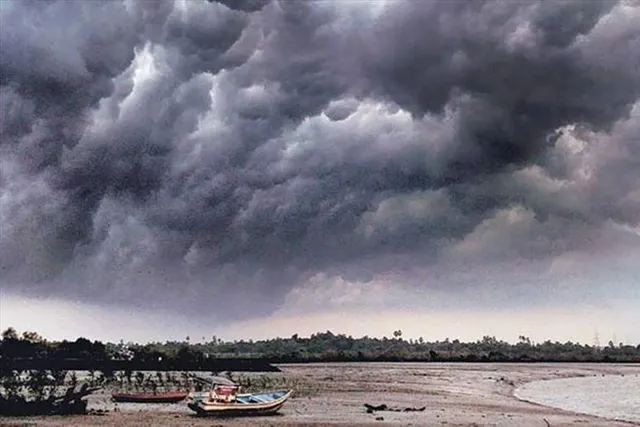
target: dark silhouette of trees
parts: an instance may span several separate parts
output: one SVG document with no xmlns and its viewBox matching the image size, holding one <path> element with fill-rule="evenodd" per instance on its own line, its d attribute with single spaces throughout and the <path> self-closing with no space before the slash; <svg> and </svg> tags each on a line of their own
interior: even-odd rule
<svg viewBox="0 0 640 427">
<path fill-rule="evenodd" d="M 603 348 L 570 342 L 563 343 L 547 341 L 534 344 L 527 336 L 520 336 L 516 344 L 512 344 L 492 336 L 485 336 L 474 342 L 463 343 L 456 339 L 431 342 L 427 342 L 423 339 L 413 340 L 402 339 L 402 330 L 395 330 L 392 339 L 364 337 L 358 338 L 328 331 L 313 334 L 306 338 L 295 334 L 288 338 L 277 338 L 252 342 L 244 341 L 204 343 L 193 346 L 211 357 L 245 357 L 264 358 L 274 363 L 279 362 L 350 361 L 439 361 L 490 362 L 640 362 L 640 346 L 620 345 Z"/>
<path fill-rule="evenodd" d="M 609 343 L 607 347 L 596 347 L 568 341 L 564 343 L 547 341 L 535 344 L 527 336 L 520 336 L 514 345 L 493 336 L 485 336 L 474 342 L 463 343 L 456 339 L 431 342 L 403 339 L 401 330 L 393 330 L 393 338 L 354 337 L 329 331 L 316 333 L 306 338 L 294 333 L 291 337 L 254 341 L 237 340 L 229 343 L 213 335 L 211 342 L 168 341 L 145 344 L 103 343 L 82 338 L 73 341 L 49 342 L 36 333 L 26 332 L 20 336 L 13 328 L 3 331 L 0 343 L 0 366 L 10 366 L 20 361 L 41 361 L 49 365 L 61 360 L 85 361 L 97 366 L 109 362 L 114 370 L 123 364 L 135 370 L 145 369 L 154 370 L 254 370 L 268 369 L 268 363 L 288 362 L 347 361 L 425 361 L 484 362 L 640 362 L 640 346 Z M 267 364 L 261 368 L 251 368 L 251 361 L 262 361 Z M 236 360 L 236 368 L 219 366 Z"/>
</svg>

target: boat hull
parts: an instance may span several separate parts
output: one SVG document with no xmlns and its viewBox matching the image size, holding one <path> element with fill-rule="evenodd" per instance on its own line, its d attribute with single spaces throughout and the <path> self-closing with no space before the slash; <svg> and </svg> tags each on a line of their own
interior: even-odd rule
<svg viewBox="0 0 640 427">
<path fill-rule="evenodd" d="M 176 403 L 185 399 L 188 395 L 188 393 L 184 393 L 172 393 L 150 394 L 140 394 L 118 393 L 112 394 L 112 399 L 117 402 L 128 403 Z"/>
<path fill-rule="evenodd" d="M 292 391 L 290 390 L 282 393 L 281 397 L 268 401 L 256 403 L 243 403 L 239 402 L 225 403 L 220 403 L 208 402 L 202 399 L 192 399 L 188 403 L 188 407 L 200 416 L 229 417 L 252 416 L 262 416 L 275 415 L 282 407 L 291 395 Z M 239 399 L 248 398 L 252 395 L 238 395 Z"/>
</svg>

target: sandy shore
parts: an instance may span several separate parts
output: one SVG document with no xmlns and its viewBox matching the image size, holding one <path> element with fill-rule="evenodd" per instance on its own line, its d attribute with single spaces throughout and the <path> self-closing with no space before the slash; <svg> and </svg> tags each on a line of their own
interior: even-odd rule
<svg viewBox="0 0 640 427">
<path fill-rule="evenodd" d="M 316 426 L 323 425 L 364 426 L 394 425 L 413 426 L 602 426 L 628 426 L 634 424 L 568 412 L 518 400 L 513 394 L 518 386 L 536 380 L 609 374 L 640 374 L 640 365 L 572 364 L 443 364 L 345 363 L 340 364 L 280 365 L 283 373 L 270 375 L 283 375 L 297 385 L 295 397 L 286 404 L 279 415 L 270 417 L 226 419 L 198 418 L 190 414 L 185 404 L 156 407 L 119 407 L 117 413 L 107 394 L 92 397 L 90 407 L 107 409 L 108 414 L 65 417 L 0 418 L 0 426 L 208 426 Z M 401 412 L 381 411 L 371 414 L 366 412 L 365 403 L 402 409 L 426 407 L 422 412 Z"/>
</svg>

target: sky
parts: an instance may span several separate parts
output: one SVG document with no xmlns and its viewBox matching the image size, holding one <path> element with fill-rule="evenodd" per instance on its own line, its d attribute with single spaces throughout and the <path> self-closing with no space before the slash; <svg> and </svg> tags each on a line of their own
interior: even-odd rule
<svg viewBox="0 0 640 427">
<path fill-rule="evenodd" d="M 357 335 L 389 336 L 400 327 L 406 336 L 474 340 L 488 334 L 515 341 L 519 335 L 557 340 L 640 342 L 640 221 L 640 4 L 630 1 L 419 1 L 180 0 L 87 2 L 6 0 L 0 6 L 0 328 L 34 329 L 53 339 L 86 336 L 93 339 L 150 341 L 194 336 L 253 339 L 329 330 Z"/>
</svg>

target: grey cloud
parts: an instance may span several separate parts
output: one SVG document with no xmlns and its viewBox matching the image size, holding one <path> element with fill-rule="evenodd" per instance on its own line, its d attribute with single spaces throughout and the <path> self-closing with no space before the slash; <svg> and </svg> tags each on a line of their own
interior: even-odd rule
<svg viewBox="0 0 640 427">
<path fill-rule="evenodd" d="M 234 10 L 238 10 L 246 12 L 252 12 L 259 11 L 272 1 L 270 0 L 208 0 L 210 3 L 217 2 L 224 5 L 229 8 Z"/>
<path fill-rule="evenodd" d="M 368 78 L 371 92 L 386 96 L 416 114 L 439 114 L 452 103 L 459 112 L 460 125 L 455 143 L 451 144 L 452 156 L 449 167 L 457 169 L 453 179 L 461 175 L 460 170 L 472 173 L 496 171 L 506 165 L 526 163 L 546 150 L 548 135 L 561 126 L 577 122 L 587 124 L 597 129 L 606 129 L 619 117 L 626 113 L 638 97 L 639 80 L 637 74 L 632 72 L 634 59 L 625 62 L 624 57 L 638 58 L 632 53 L 635 41 L 624 45 L 629 55 L 599 51 L 596 57 L 585 53 L 581 40 L 593 29 L 600 18 L 615 6 L 615 2 L 583 2 L 569 1 L 552 3 L 434 2 L 427 6 L 405 1 L 392 8 L 381 25 L 373 30 L 374 36 L 366 39 L 362 71 Z M 626 23 L 629 32 L 621 39 L 637 40 L 637 30 Z"/>
<path fill-rule="evenodd" d="M 581 236 L 595 236 L 607 221 L 637 227 L 637 116 L 629 112 L 640 96 L 637 49 L 640 34 L 636 16 L 611 2 L 506 3 L 502 2 L 389 2 L 376 17 L 361 4 L 357 14 L 347 5 L 297 1 L 112 2 L 71 9 L 68 2 L 14 3 L 3 11 L 0 60 L 2 196 L 1 281 L 15 291 L 171 309 L 214 307 L 218 316 L 260 314 L 275 308 L 291 288 L 313 276 L 336 275 L 364 282 L 391 271 L 409 276 L 415 266 L 464 259 L 467 263 L 555 257 L 590 245 Z M 582 153 L 575 152 L 561 127 L 575 124 L 587 134 Z M 588 165 L 592 179 L 579 175 Z M 34 32 L 35 18 L 45 23 Z"/>
<path fill-rule="evenodd" d="M 358 102 L 354 99 L 347 99 L 345 100 L 339 100 L 335 102 L 332 102 L 324 112 L 327 117 L 334 121 L 344 120 L 357 110 Z"/>
<path fill-rule="evenodd" d="M 23 124 L 21 134 L 5 135 L 12 127 L 3 125 L 3 145 L 12 144 L 29 161 L 31 169 L 37 170 L 54 165 L 59 161 L 63 146 L 74 146 L 82 130 L 85 109 L 111 93 L 113 88 L 110 79 L 119 74 L 133 57 L 132 48 L 138 40 L 121 4 L 113 2 L 92 7 L 78 8 L 67 2 L 51 3 L 28 2 L 24 3 L 14 2 L 3 11 L 3 24 L 0 30 L 0 61 L 3 98 L 11 91 L 10 104 L 12 110 L 22 105 L 29 105 L 33 112 L 22 112 L 22 122 L 29 122 L 30 126 Z M 33 30 L 33 22 L 39 22 L 38 31 Z M 23 144 L 18 144 L 18 137 L 22 139 Z M 104 29 L 99 32 L 95 31 L 96 27 Z M 30 127 L 31 135 L 26 131 Z"/>
</svg>

